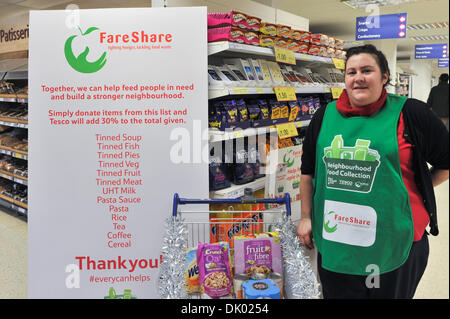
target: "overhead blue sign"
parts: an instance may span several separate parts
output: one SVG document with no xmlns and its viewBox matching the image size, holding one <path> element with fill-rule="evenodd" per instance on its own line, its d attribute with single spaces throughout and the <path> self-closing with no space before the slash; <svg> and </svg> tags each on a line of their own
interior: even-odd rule
<svg viewBox="0 0 450 319">
<path fill-rule="evenodd" d="M 416 45 L 415 48 L 415 59 L 435 59 L 444 58 L 448 57 L 448 45 L 446 44 L 425 44 L 423 45 Z"/>
<path fill-rule="evenodd" d="M 402 38 L 406 38 L 407 13 L 400 13 L 396 14 L 392 14 L 372 16 L 362 17 L 357 17 L 356 22 L 356 40 L 374 40 L 383 39 Z"/>
<path fill-rule="evenodd" d="M 439 58 L 438 61 L 438 67 L 441 68 L 448 68 L 449 66 L 449 59 L 448 57 L 446 58 Z"/>
</svg>

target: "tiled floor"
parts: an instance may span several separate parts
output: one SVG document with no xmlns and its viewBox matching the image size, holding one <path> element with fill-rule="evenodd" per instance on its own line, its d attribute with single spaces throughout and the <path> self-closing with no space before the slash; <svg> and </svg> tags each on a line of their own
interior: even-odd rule
<svg viewBox="0 0 450 319">
<path fill-rule="evenodd" d="M 0 298 L 27 298 L 27 224 L 25 220 L 15 214 L 11 214 L 0 211 Z M 438 217 L 440 230 L 440 234 L 436 237 L 430 236 L 430 253 L 429 262 L 423 278 L 420 283 L 416 293 L 415 298 L 420 299 L 449 299 L 449 183 L 448 181 L 436 188 L 436 193 L 438 205 Z"/>
</svg>

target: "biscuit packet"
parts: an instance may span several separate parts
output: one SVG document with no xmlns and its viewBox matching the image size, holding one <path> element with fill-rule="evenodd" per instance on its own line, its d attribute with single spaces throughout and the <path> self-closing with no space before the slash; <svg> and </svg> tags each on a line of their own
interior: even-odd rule
<svg viewBox="0 0 450 319">
<path fill-rule="evenodd" d="M 233 294 L 233 283 L 231 271 L 229 248 L 229 244 L 224 242 L 217 244 L 199 243 L 197 249 L 197 260 L 199 272 L 200 296 L 203 299 L 215 299 L 219 298 L 224 299 L 232 298 Z"/>
</svg>

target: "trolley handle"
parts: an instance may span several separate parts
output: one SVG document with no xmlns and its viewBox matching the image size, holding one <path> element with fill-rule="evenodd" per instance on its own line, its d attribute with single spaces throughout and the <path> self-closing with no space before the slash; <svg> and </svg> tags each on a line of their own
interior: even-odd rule
<svg viewBox="0 0 450 319">
<path fill-rule="evenodd" d="M 225 203 L 248 204 L 258 204 L 262 203 L 267 204 L 282 204 L 286 205 L 286 215 L 291 217 L 290 197 L 289 193 L 285 193 L 285 196 L 281 198 L 259 199 L 250 200 L 238 199 L 187 199 L 179 197 L 178 193 L 175 192 L 173 202 L 173 210 L 172 214 L 174 217 L 177 216 L 178 209 L 178 205 L 195 204 L 221 204 Z"/>
</svg>

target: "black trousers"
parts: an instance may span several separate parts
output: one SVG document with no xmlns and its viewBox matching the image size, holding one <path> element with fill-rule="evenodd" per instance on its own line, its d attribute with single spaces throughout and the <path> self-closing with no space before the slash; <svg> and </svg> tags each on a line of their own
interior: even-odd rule
<svg viewBox="0 0 450 319">
<path fill-rule="evenodd" d="M 318 271 L 322 286 L 322 290 L 324 299 L 412 299 L 414 295 L 419 282 L 425 270 L 427 264 L 429 253 L 429 245 L 426 231 L 421 240 L 413 243 L 408 259 L 401 267 L 391 272 L 380 275 L 378 278 L 368 278 L 368 276 L 350 275 L 333 272 L 322 268 L 322 261 L 320 253 L 318 255 Z M 369 277 L 372 274 L 368 273 Z"/>
</svg>

